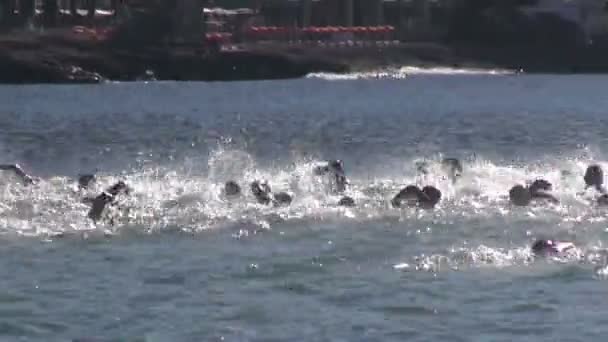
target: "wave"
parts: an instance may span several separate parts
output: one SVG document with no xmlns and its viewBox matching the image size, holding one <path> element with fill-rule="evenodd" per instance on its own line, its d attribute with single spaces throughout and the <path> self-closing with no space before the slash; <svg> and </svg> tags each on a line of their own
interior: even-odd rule
<svg viewBox="0 0 608 342">
<path fill-rule="evenodd" d="M 353 72 L 344 74 L 332 73 L 312 73 L 307 75 L 307 78 L 322 79 L 332 81 L 367 80 L 376 80 L 380 79 L 391 80 L 398 80 L 405 79 L 409 76 L 418 75 L 481 75 L 500 76 L 517 74 L 523 72 L 505 69 L 462 68 L 444 67 L 425 67 L 405 66 L 398 68 L 388 68 L 375 71 L 359 72 Z"/>
<path fill-rule="evenodd" d="M 608 249 L 600 243 L 594 243 L 571 249 L 567 253 L 560 255 L 543 259 L 540 264 L 528 245 L 516 246 L 510 248 L 492 247 L 482 244 L 475 247 L 464 247 L 454 248 L 443 253 L 414 255 L 406 260 L 393 265 L 394 270 L 400 272 L 425 272 L 436 273 L 476 269 L 501 269 L 510 268 L 519 269 L 523 266 L 530 268 L 529 275 L 536 277 L 547 277 L 564 279 L 564 269 L 559 265 L 570 265 L 581 269 L 581 274 L 586 278 L 589 274 L 587 270 L 591 268 L 593 274 L 596 279 L 604 280 L 608 279 Z"/>
<path fill-rule="evenodd" d="M 334 73 L 311 73 L 306 76 L 307 78 L 320 79 L 331 81 L 338 81 L 361 80 L 382 80 L 380 79 L 398 80 L 405 79 L 408 75 L 408 74 L 397 69 L 389 69 L 385 70 L 362 72 L 353 72 L 344 74 Z"/>
<path fill-rule="evenodd" d="M 510 70 L 506 69 L 495 69 L 473 68 L 464 68 L 442 67 L 429 67 L 429 68 L 409 66 L 406 66 L 399 69 L 399 72 L 404 73 L 408 75 L 499 75 L 511 75 L 521 73 L 521 71 Z"/>
</svg>

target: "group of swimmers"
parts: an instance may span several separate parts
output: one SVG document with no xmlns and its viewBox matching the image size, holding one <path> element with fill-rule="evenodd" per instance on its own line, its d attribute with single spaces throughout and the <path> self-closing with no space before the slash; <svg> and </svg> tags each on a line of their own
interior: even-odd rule
<svg viewBox="0 0 608 342">
<path fill-rule="evenodd" d="M 90 205 L 90 209 L 87 215 L 90 219 L 96 222 L 102 218 L 107 206 L 117 204 L 116 198 L 120 195 L 127 195 L 130 193 L 130 189 L 124 181 L 118 181 L 95 197 L 86 197 L 82 199 L 82 202 Z M 0 165 L 0 171 L 8 171 L 13 172 L 16 176 L 20 178 L 24 185 L 31 185 L 36 183 L 37 179 L 28 174 L 17 164 L 8 164 L 6 165 Z M 85 174 L 78 177 L 78 189 L 87 189 L 96 179 L 95 175 L 91 174 Z"/>
<path fill-rule="evenodd" d="M 393 208 L 413 207 L 427 210 L 432 209 L 439 203 L 442 197 L 441 191 L 435 187 L 428 185 L 421 188 L 416 185 L 407 185 L 394 196 L 390 202 Z M 537 179 L 526 186 L 519 184 L 512 187 L 509 192 L 509 200 L 512 205 L 519 206 L 527 206 L 534 202 L 560 203 L 558 199 L 551 194 L 552 184 L 544 179 Z M 353 207 L 357 204 L 353 198 L 344 194 L 349 183 L 345 172 L 344 163 L 340 160 L 330 160 L 314 167 L 313 172 L 316 176 L 329 178 L 331 192 L 342 196 L 338 202 L 338 206 Z M 118 181 L 97 196 L 84 198 L 82 202 L 91 205 L 87 215 L 94 223 L 102 219 L 107 206 L 116 206 L 118 197 L 124 195 L 128 196 L 131 190 L 124 181 Z M 293 200 L 292 195 L 286 192 L 273 192 L 267 181 L 256 180 L 250 183 L 250 191 L 258 203 L 263 205 L 288 206 Z M 604 177 L 602 168 L 598 165 L 590 165 L 584 175 L 585 189 L 594 188 L 600 195 L 595 201 L 600 205 L 608 205 L 608 193 L 603 185 Z M 559 254 L 573 247 L 572 243 L 560 242 L 549 240 L 537 240 L 531 247 L 534 254 L 543 256 Z M 441 161 L 442 169 L 454 184 L 463 176 L 463 166 L 459 159 L 447 158 Z M 0 171 L 10 171 L 20 178 L 25 185 L 34 184 L 37 180 L 28 174 L 17 164 L 11 165 L 0 165 Z M 224 183 L 223 194 L 228 200 L 242 196 L 242 187 L 236 182 L 231 180 Z M 78 177 L 78 188 L 86 189 L 97 179 L 92 173 Z M 428 174 L 428 165 L 421 162 L 418 166 L 418 173 Z"/>
<path fill-rule="evenodd" d="M 518 206 L 526 206 L 534 202 L 540 202 L 544 201 L 552 203 L 559 203 L 559 200 L 551 194 L 552 185 L 549 181 L 542 179 L 537 179 L 527 186 L 524 186 L 519 184 L 512 187 L 509 192 L 509 198 L 511 203 Z M 597 205 L 608 205 L 608 194 L 603 186 L 603 179 L 604 177 L 602 168 L 598 165 L 592 165 L 587 168 L 583 178 L 585 183 L 585 190 L 591 188 L 597 191 L 600 195 L 596 200 Z"/>
</svg>

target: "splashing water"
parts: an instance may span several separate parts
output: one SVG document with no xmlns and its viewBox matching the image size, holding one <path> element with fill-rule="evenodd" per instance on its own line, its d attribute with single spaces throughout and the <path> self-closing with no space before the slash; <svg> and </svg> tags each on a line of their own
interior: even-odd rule
<svg viewBox="0 0 608 342">
<path fill-rule="evenodd" d="M 409 66 L 405 66 L 400 68 L 387 68 L 376 71 L 358 72 L 353 72 L 344 74 L 326 73 L 310 73 L 307 78 L 328 80 L 329 81 L 342 81 L 365 80 L 401 80 L 405 79 L 409 76 L 422 75 L 435 75 L 439 76 L 454 75 L 458 75 L 479 76 L 483 75 L 492 76 L 516 75 L 518 72 L 510 70 L 496 69 L 455 68 L 445 67 L 429 67 L 429 68 Z"/>
<path fill-rule="evenodd" d="M 419 159 L 402 161 L 407 166 L 402 174 L 385 175 L 370 180 L 358 178 L 356 174 L 350 177 L 351 186 L 346 193 L 357 201 L 357 207 L 347 209 L 336 206 L 340 197 L 328 193 L 324 178 L 314 176 L 311 171 L 318 160 L 295 160 L 287 166 L 275 166 L 259 165 L 252 156 L 242 150 L 219 146 L 210 152 L 206 167 L 196 165 L 197 161 L 190 159 L 180 168 L 155 167 L 140 169 L 120 176 L 100 174 L 98 182 L 88 191 L 78 192 L 72 179 L 61 177 L 45 179 L 33 187 L 23 187 L 4 174 L 0 228 L 6 233 L 16 233 L 26 235 L 50 235 L 74 231 L 97 229 L 86 217 L 87 206 L 81 202 L 83 197 L 95 195 L 119 179 L 125 180 L 134 190 L 134 195 L 124 200 L 122 206 L 129 209 L 120 213 L 119 224 L 110 228 L 119 232 L 122 226 L 137 226 L 147 230 L 160 230 L 176 226 L 187 231 L 197 231 L 228 226 L 241 222 L 252 222 L 257 226 L 272 227 L 271 220 L 323 220 L 338 216 L 345 220 L 379 220 L 393 217 L 421 221 L 473 219 L 477 220 L 506 217 L 544 220 L 551 216 L 563 227 L 572 227 L 583 222 L 604 223 L 603 210 L 590 205 L 590 194 L 580 195 L 583 170 L 593 159 L 570 158 L 553 165 L 500 165 L 479 157 L 466 161 L 464 176 L 454 185 L 441 168 L 441 155 L 426 159 L 428 174 L 420 175 L 413 166 Z M 555 194 L 562 204 L 521 209 L 509 207 L 506 195 L 510 187 L 518 183 L 522 184 L 541 177 L 553 183 Z M 420 212 L 416 210 L 398 210 L 390 208 L 388 202 L 400 189 L 409 184 L 434 185 L 443 192 L 443 201 L 434 212 Z M 254 180 L 267 180 L 275 192 L 286 191 L 294 194 L 295 200 L 291 206 L 282 208 L 267 207 L 256 204 L 248 189 L 248 184 Z M 245 195 L 236 200 L 227 200 L 222 194 L 223 183 L 231 179 L 242 185 Z M 470 261 L 495 260 L 491 257 L 485 258 L 479 250 L 471 255 Z M 102 223 L 102 229 L 110 229 Z M 608 163 L 600 162 L 605 167 Z"/>
</svg>

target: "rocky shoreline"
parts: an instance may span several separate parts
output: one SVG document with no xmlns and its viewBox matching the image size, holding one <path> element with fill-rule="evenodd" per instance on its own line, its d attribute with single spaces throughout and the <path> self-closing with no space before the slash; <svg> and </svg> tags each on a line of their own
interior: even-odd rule
<svg viewBox="0 0 608 342">
<path fill-rule="evenodd" d="M 31 34 L 0 38 L 0 83 L 11 84 L 46 83 L 98 83 L 106 80 L 115 81 L 133 81 L 145 79 L 186 81 L 218 81 L 296 78 L 304 76 L 312 72 L 348 72 L 348 66 L 326 59 L 291 55 L 273 51 L 247 50 L 207 53 L 198 47 L 161 45 L 131 48 L 78 40 L 55 35 L 37 35 Z"/>
<path fill-rule="evenodd" d="M 451 45 L 412 43 L 408 44 L 374 45 L 362 47 L 329 47 L 265 44 L 249 45 L 240 50 L 210 53 L 201 50 L 199 46 L 172 46 L 156 45 L 134 48 L 106 44 L 53 33 L 39 34 L 29 33 L 0 36 L 0 83 L 9 84 L 60 83 L 98 83 L 106 80 L 117 81 L 157 80 L 202 81 L 258 80 L 296 78 L 318 72 L 342 73 L 373 70 L 394 66 L 445 67 L 522 70 L 527 73 L 608 73 L 608 49 L 593 46 L 575 49 L 536 47 L 511 47 L 499 46 Z"/>
</svg>

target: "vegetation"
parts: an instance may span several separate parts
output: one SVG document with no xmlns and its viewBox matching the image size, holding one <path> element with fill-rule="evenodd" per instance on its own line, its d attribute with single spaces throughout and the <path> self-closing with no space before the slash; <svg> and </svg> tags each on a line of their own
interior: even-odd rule
<svg viewBox="0 0 608 342">
<path fill-rule="evenodd" d="M 545 14 L 530 16 L 523 13 L 522 6 L 530 6 L 536 4 L 538 0 L 466 0 L 458 2 L 449 15 L 449 29 L 446 37 L 448 41 L 481 43 L 485 45 L 509 44 L 524 45 L 576 45 L 584 42 L 584 36 L 577 24 L 561 19 L 558 15 Z M 557 41 L 555 37 L 561 37 Z"/>
</svg>

